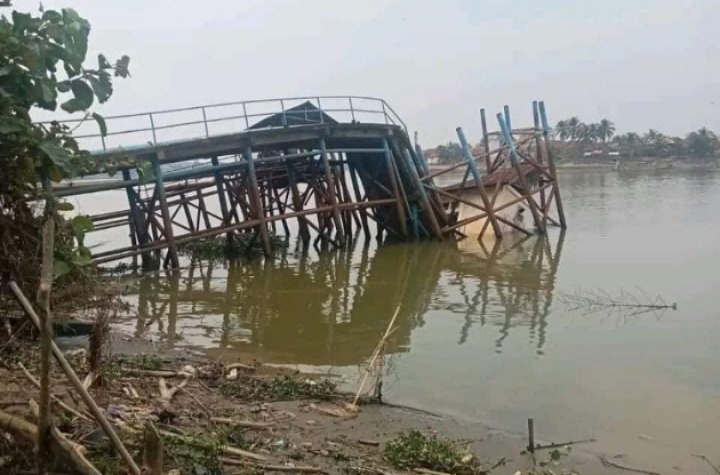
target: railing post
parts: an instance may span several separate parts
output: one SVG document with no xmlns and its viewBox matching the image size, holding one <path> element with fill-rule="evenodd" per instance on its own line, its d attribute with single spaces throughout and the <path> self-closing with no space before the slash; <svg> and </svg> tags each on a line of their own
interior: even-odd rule
<svg viewBox="0 0 720 475">
<path fill-rule="evenodd" d="M 203 121 L 206 134 L 206 138 L 209 138 L 209 132 L 207 120 L 205 107 L 202 107 L 202 109 Z"/>
<path fill-rule="evenodd" d="M 324 113 L 323 113 L 321 104 L 320 97 L 317 97 L 317 102 L 320 115 L 320 123 L 323 124 L 324 124 Z"/>
<path fill-rule="evenodd" d="M 385 101 L 383 100 L 381 100 L 383 116 L 384 116 L 385 124 L 388 125 L 388 117 L 385 105 Z"/>
<path fill-rule="evenodd" d="M 282 119 L 283 127 L 287 128 L 288 126 L 286 114 L 284 104 L 284 100 L 282 99 L 280 99 L 281 108 L 282 112 Z"/>
<path fill-rule="evenodd" d="M 155 128 L 154 122 L 153 115 L 152 113 L 149 113 L 149 116 L 151 127 L 153 139 L 153 144 L 156 145 L 157 143 L 156 133 Z"/>
<path fill-rule="evenodd" d="M 246 104 L 244 101 L 242 104 L 243 109 L 243 113 L 245 120 L 246 124 L 246 128 L 249 128 L 249 121 L 247 113 Z"/>
<path fill-rule="evenodd" d="M 353 105 L 352 97 L 348 97 L 350 108 L 352 120 L 353 123 L 355 123 L 355 115 Z"/>
</svg>

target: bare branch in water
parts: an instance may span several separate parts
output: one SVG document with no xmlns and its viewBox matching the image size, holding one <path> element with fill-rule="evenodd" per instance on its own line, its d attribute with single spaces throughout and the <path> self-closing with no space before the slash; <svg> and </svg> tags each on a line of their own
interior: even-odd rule
<svg viewBox="0 0 720 475">
<path fill-rule="evenodd" d="M 559 300 L 571 311 L 582 311 L 584 315 L 588 315 L 603 312 L 617 313 L 625 317 L 630 317 L 652 312 L 657 313 L 669 310 L 677 310 L 677 303 L 669 304 L 659 295 L 652 299 L 647 292 L 638 286 L 637 294 L 621 289 L 618 296 L 613 296 L 604 289 L 592 290 L 577 290 L 572 293 L 559 293 Z"/>
</svg>

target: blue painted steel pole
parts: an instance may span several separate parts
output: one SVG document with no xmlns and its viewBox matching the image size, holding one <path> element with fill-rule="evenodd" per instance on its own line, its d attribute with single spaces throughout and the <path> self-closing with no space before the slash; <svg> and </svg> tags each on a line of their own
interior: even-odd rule
<svg viewBox="0 0 720 475">
<path fill-rule="evenodd" d="M 491 163 L 488 130 L 486 116 L 486 110 L 481 107 L 480 111 L 483 139 L 483 148 L 486 155 L 486 167 L 487 173 L 491 173 L 492 161 Z"/>
<path fill-rule="evenodd" d="M 567 224 L 563 206 L 554 162 L 554 158 L 552 154 L 552 149 L 550 145 L 550 129 L 548 122 L 544 101 L 540 101 L 538 105 L 543 131 L 544 140 L 546 149 L 549 170 L 555 181 L 553 188 L 553 192 L 561 228 L 567 228 Z"/>
<path fill-rule="evenodd" d="M 489 219 L 496 237 L 501 238 L 502 236 L 502 232 L 496 219 L 492 205 L 481 181 L 481 176 L 476 164 L 470 147 L 463 131 L 461 127 L 457 127 L 456 131 L 462 147 L 464 156 L 468 164 L 469 169 L 481 196 L 488 219 Z M 477 237 L 481 238 L 482 234 Z"/>
<path fill-rule="evenodd" d="M 545 229 L 545 224 L 539 213 L 537 204 L 534 199 L 526 177 L 522 171 L 520 165 L 520 158 L 516 150 L 514 142 L 511 136 L 509 127 L 504 119 L 502 114 L 498 113 L 497 118 L 504 139 L 510 150 L 510 158 L 512 165 L 516 171 L 518 177 L 518 181 L 523 190 L 536 227 L 540 233 L 544 233 Z"/>
<path fill-rule="evenodd" d="M 392 161 L 393 159 L 387 137 L 383 139 L 383 146 L 385 153 L 385 162 L 393 196 L 396 201 L 396 209 L 401 236 L 406 239 L 408 235 L 407 228 L 407 219 L 403 202 Z"/>
<path fill-rule="evenodd" d="M 413 183 L 418 194 L 427 219 L 435 236 L 440 239 L 442 238 L 442 233 L 433 209 L 424 188 L 424 186 L 419 176 L 415 167 L 411 156 L 408 150 L 403 149 L 405 162 L 409 172 Z"/>
<path fill-rule="evenodd" d="M 512 135 L 512 124 L 510 114 L 510 109 L 508 105 L 505 105 L 503 109 L 504 109 L 505 122 L 506 122 L 508 130 L 510 131 L 510 135 Z"/>
</svg>

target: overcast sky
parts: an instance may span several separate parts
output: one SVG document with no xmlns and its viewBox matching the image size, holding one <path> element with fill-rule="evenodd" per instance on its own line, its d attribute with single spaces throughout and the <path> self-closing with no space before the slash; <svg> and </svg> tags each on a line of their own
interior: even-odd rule
<svg viewBox="0 0 720 475">
<path fill-rule="evenodd" d="M 102 52 L 111 58 L 129 54 L 132 79 L 117 82 L 113 99 L 98 110 L 105 115 L 237 100 L 304 95 L 367 95 L 385 98 L 404 119 L 411 131 L 417 129 L 425 147 L 453 139 L 455 126 L 462 125 L 473 141 L 479 141 L 479 109 L 483 106 L 494 112 L 507 102 L 514 110 L 514 126 L 530 120 L 530 101 L 545 99 L 552 123 L 575 114 L 587 122 L 607 117 L 615 122 L 619 132 L 654 129 L 681 135 L 705 125 L 720 132 L 720 0 L 353 0 L 120 0 L 43 0 L 46 8 L 72 7 L 92 22 L 91 53 Z M 15 0 L 16 8 L 36 11 L 39 1 Z"/>
</svg>

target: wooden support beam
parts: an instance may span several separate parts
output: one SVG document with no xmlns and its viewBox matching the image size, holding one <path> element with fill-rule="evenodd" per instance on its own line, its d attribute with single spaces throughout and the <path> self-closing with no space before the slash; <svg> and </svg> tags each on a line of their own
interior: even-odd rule
<svg viewBox="0 0 720 475">
<path fill-rule="evenodd" d="M 472 175 L 484 206 L 487 211 L 489 219 L 493 228 L 496 237 L 501 238 L 502 234 L 501 228 L 499 227 L 495 213 L 490 204 L 490 202 L 481 179 L 479 171 L 472 156 L 471 150 L 461 127 L 457 127 L 456 131 L 460 141 L 470 172 Z"/>
<path fill-rule="evenodd" d="M 211 159 L 211 165 L 215 168 L 214 172 L 215 184 L 217 190 L 219 203 L 222 216 L 222 221 L 223 225 L 230 225 L 230 216 L 227 201 L 226 193 L 224 185 L 224 178 L 221 172 L 217 168 L 219 165 L 219 161 L 217 156 L 213 156 Z M 232 233 L 227 233 L 226 238 L 229 245 L 232 241 Z"/>
<path fill-rule="evenodd" d="M 328 154 L 324 137 L 320 137 L 320 153 L 326 181 L 330 204 L 332 209 L 332 215 L 335 227 L 336 228 L 337 240 L 341 245 L 345 245 L 345 240 L 340 213 L 335 192 L 334 180 L 332 171 L 329 162 Z"/>
<path fill-rule="evenodd" d="M 164 158 L 164 152 L 161 151 L 153 157 L 152 162 L 157 193 L 164 225 L 164 234 L 168 244 L 167 249 L 169 262 L 173 268 L 179 267 L 179 261 L 172 226 L 172 222 L 167 203 L 162 172 L 159 161 Z"/>
<path fill-rule="evenodd" d="M 553 190 L 555 197 L 556 206 L 561 228 L 567 228 L 567 223 L 562 202 L 558 180 L 551 147 L 550 148 L 549 128 L 544 101 L 540 101 L 538 107 L 542 125 L 545 148 L 547 155 L 548 165 L 551 175 L 554 177 L 555 183 Z"/>
<path fill-rule="evenodd" d="M 407 238 L 407 218 L 399 187 L 398 182 L 393 165 L 393 157 L 390 150 L 389 143 L 387 138 L 383 138 L 383 145 L 385 161 L 385 164 L 393 195 L 396 201 L 396 209 L 399 227 L 402 237 Z"/>
<path fill-rule="evenodd" d="M 538 210 L 538 206 L 533 197 L 526 176 L 521 170 L 519 164 L 519 157 L 517 154 L 513 140 L 510 134 L 510 130 L 507 118 L 503 119 L 502 114 L 497 114 L 497 118 L 505 141 L 509 148 L 509 154 L 511 163 L 517 174 L 519 183 L 527 200 L 535 225 L 541 234 L 545 232 L 545 223 L 542 219 Z"/>
<path fill-rule="evenodd" d="M 443 235 L 435 214 L 416 169 L 412 163 L 412 159 L 408 151 L 404 150 L 404 156 L 406 167 L 409 171 L 411 181 L 414 185 L 415 189 L 419 196 L 420 200 L 422 206 L 433 233 L 438 239 L 442 239 Z M 402 159 L 402 157 L 398 157 L 398 161 Z"/>
<path fill-rule="evenodd" d="M 295 211 L 303 211 L 303 201 L 299 192 L 295 171 L 291 164 L 287 166 L 288 179 L 292 197 L 293 207 Z M 300 236 L 304 244 L 307 244 L 310 239 L 310 232 L 309 234 L 307 219 L 302 215 L 298 220 L 299 230 Z"/>
<path fill-rule="evenodd" d="M 356 167 L 351 163 L 349 163 L 349 168 L 351 180 L 351 184 L 355 195 L 355 201 L 358 202 L 365 200 L 361 194 L 358 180 Z M 366 239 L 370 239 L 370 233 L 369 226 L 367 218 L 367 214 L 365 210 L 361 208 L 360 210 L 360 217 L 364 235 L 365 235 Z"/>
<path fill-rule="evenodd" d="M 266 223 L 266 218 L 259 192 L 259 189 L 251 147 L 248 144 L 243 151 L 243 159 L 247 162 L 248 178 L 248 190 L 255 217 L 258 221 L 257 228 L 262 240 L 264 254 L 270 257 L 272 250 L 269 235 Z"/>
</svg>

